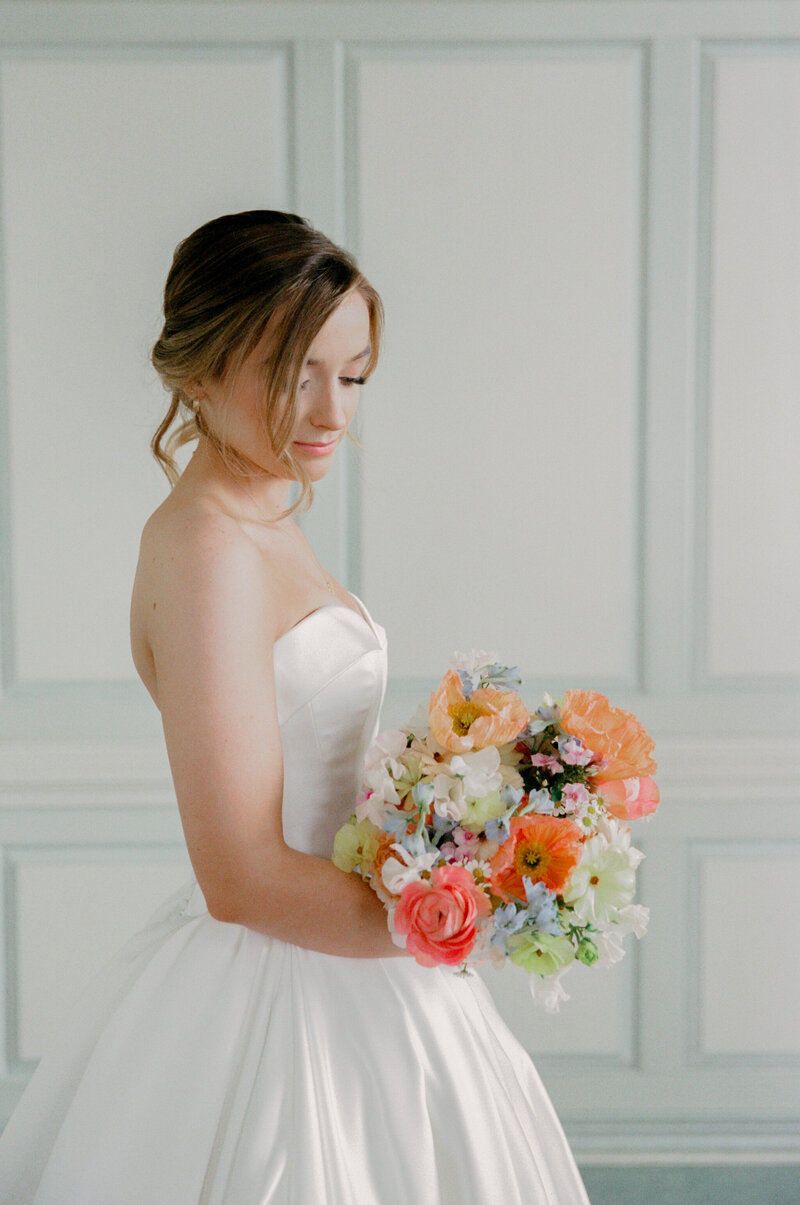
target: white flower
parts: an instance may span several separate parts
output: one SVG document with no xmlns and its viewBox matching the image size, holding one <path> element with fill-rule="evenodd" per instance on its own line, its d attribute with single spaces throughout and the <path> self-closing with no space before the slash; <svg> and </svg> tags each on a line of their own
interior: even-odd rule
<svg viewBox="0 0 800 1205">
<path fill-rule="evenodd" d="M 560 1003 L 569 999 L 561 981 L 563 977 L 570 968 L 566 966 L 551 976 L 543 977 L 533 972 L 528 976 L 530 993 L 534 1001 L 541 1006 L 549 1013 L 554 1014 L 560 1011 Z"/>
<path fill-rule="evenodd" d="M 619 821 L 606 814 L 599 814 L 596 826 L 597 833 L 603 836 L 612 845 L 625 852 L 629 859 L 629 863 L 635 870 L 644 858 L 643 852 L 631 845 L 631 833 L 629 828 Z"/>
<path fill-rule="evenodd" d="M 383 801 L 383 795 L 381 791 L 371 791 L 359 797 L 355 808 L 356 816 L 359 821 L 369 820 L 378 828 L 382 828 L 385 812 Z"/>
<path fill-rule="evenodd" d="M 433 803 L 434 811 L 442 817 L 456 821 L 460 821 L 466 813 L 467 805 L 463 783 L 460 779 L 451 777 L 443 772 L 436 775 L 433 781 L 434 793 L 434 799 Z"/>
<path fill-rule="evenodd" d="M 499 790 L 504 778 L 500 771 L 500 753 L 494 745 L 476 751 L 453 756 L 450 760 L 450 772 L 462 780 L 465 795 L 473 799 L 479 799 L 493 791 Z"/>
<path fill-rule="evenodd" d="M 597 967 L 610 966 L 620 961 L 624 955 L 625 951 L 621 939 L 615 932 L 603 931 L 591 935 L 598 952 Z"/>
<path fill-rule="evenodd" d="M 366 754 L 365 764 L 368 769 L 372 769 L 383 763 L 387 758 L 397 759 L 405 752 L 407 744 L 407 735 L 400 730 L 386 730 L 377 737 Z"/>
<path fill-rule="evenodd" d="M 429 704 L 421 701 L 417 708 L 407 726 L 407 731 L 417 737 L 424 739 L 429 734 Z"/>
<path fill-rule="evenodd" d="M 619 910 L 618 919 L 619 928 L 625 933 L 632 932 L 640 939 L 647 931 L 649 920 L 649 909 L 642 905 L 632 904 L 623 907 Z"/>
<path fill-rule="evenodd" d="M 399 843 L 395 843 L 392 848 L 398 851 L 399 857 L 393 857 L 387 858 L 383 865 L 381 874 L 383 883 L 387 890 L 393 895 L 400 895 L 404 887 L 410 883 L 421 879 L 423 870 L 430 870 L 439 857 L 439 851 L 435 850 L 416 855 L 412 854 Z"/>
<path fill-rule="evenodd" d="M 472 678 L 482 669 L 497 662 L 498 652 L 494 651 L 477 650 L 473 649 L 468 653 L 455 651 L 450 662 L 456 671 L 463 670 Z"/>
<path fill-rule="evenodd" d="M 572 873 L 562 897 L 583 920 L 599 926 L 616 921 L 620 909 L 632 903 L 635 890 L 635 869 L 642 857 L 641 851 L 630 848 L 630 834 L 616 825 L 617 832 L 607 825 L 603 825 L 607 833 L 599 831 L 585 842 L 579 864 Z"/>
<path fill-rule="evenodd" d="M 494 932 L 494 926 L 490 916 L 485 922 L 477 925 L 475 942 L 469 956 L 470 963 L 481 964 L 489 963 L 498 968 L 504 967 L 507 961 L 505 951 L 501 945 L 492 943 L 491 939 Z"/>
<path fill-rule="evenodd" d="M 379 799 L 396 806 L 401 802 L 393 781 L 401 778 L 406 768 L 397 760 L 406 750 L 407 739 L 405 734 L 398 730 L 388 730 L 378 736 L 365 757 L 364 784 Z M 361 820 L 367 815 L 377 823 L 381 823 L 374 818 L 377 799 L 370 813 L 364 805 L 360 805 L 363 814 L 357 813 Z"/>
<path fill-rule="evenodd" d="M 399 933 L 396 928 L 394 922 L 394 918 L 396 909 L 396 905 L 387 907 L 387 918 L 388 926 L 393 943 L 400 948 L 406 948 L 406 936 Z"/>
</svg>

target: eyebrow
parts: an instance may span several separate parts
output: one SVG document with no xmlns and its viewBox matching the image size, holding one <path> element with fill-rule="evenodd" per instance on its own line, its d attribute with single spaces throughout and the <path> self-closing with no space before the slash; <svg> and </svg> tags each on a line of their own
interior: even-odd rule
<svg viewBox="0 0 800 1205">
<path fill-rule="evenodd" d="M 371 351 L 371 347 L 368 347 L 358 354 L 352 357 L 346 362 L 349 363 L 362 359 L 368 356 Z M 304 362 L 310 366 L 316 366 L 320 364 L 320 361 L 316 359 L 308 359 Z"/>
</svg>

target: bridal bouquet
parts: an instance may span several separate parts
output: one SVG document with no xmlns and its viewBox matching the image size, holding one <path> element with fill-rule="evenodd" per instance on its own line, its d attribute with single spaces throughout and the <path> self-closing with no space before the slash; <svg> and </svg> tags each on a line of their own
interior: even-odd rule
<svg viewBox="0 0 800 1205">
<path fill-rule="evenodd" d="M 560 981 L 571 963 L 607 965 L 623 957 L 622 936 L 631 931 L 641 938 L 647 927 L 647 909 L 634 903 L 636 869 L 644 855 L 632 845 L 628 823 L 654 812 L 660 797 L 654 779 L 653 742 L 634 715 L 611 705 L 602 693 L 569 689 L 558 704 L 548 694 L 532 713 L 515 688 L 522 684 L 517 669 L 498 664 L 484 653 L 457 656 L 436 690 L 405 727 L 381 733 L 367 754 L 363 784 L 354 812 L 335 836 L 333 861 L 342 871 L 359 873 L 384 902 L 394 942 L 407 948 L 423 966 L 446 965 L 468 974 L 470 964 L 514 962 L 530 973 L 531 994 L 551 1012 L 568 997 Z"/>
</svg>

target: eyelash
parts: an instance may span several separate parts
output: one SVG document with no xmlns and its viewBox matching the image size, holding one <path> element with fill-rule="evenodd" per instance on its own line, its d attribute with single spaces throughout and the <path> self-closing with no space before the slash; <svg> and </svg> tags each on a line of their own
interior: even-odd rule
<svg viewBox="0 0 800 1205">
<path fill-rule="evenodd" d="M 365 385 L 365 377 L 343 377 L 339 379 L 347 385 Z M 300 382 L 300 388 L 302 389 L 309 381 Z"/>
</svg>

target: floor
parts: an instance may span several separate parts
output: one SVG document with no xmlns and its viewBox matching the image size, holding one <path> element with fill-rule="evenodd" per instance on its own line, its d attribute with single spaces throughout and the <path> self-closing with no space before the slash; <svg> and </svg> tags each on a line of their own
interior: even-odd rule
<svg viewBox="0 0 800 1205">
<path fill-rule="evenodd" d="M 762 1166 L 725 1166 L 615 1167 L 588 1166 L 581 1168 L 584 1181 L 592 1205 L 718 1205 L 800 1205 L 800 1165 Z"/>
</svg>

